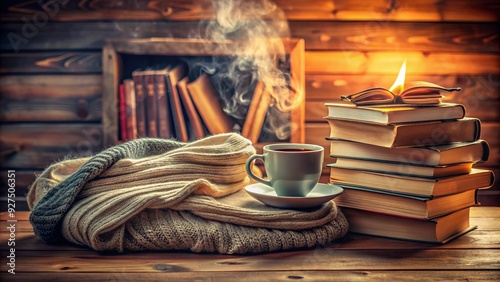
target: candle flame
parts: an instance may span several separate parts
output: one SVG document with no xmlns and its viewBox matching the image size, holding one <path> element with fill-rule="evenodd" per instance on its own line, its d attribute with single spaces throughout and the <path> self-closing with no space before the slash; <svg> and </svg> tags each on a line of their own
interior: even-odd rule
<svg viewBox="0 0 500 282">
<path fill-rule="evenodd" d="M 400 69 L 399 73 L 396 80 L 389 90 L 394 93 L 397 94 L 399 94 L 404 91 L 404 87 L 406 70 L 406 60 L 405 60 L 402 65 Z"/>
</svg>

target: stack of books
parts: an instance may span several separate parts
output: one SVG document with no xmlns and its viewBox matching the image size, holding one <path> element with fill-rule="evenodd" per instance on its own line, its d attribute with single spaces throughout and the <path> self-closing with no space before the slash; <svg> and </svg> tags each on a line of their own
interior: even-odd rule
<svg viewBox="0 0 500 282">
<path fill-rule="evenodd" d="M 357 105 L 347 103 L 326 103 L 328 110 L 327 120 L 330 126 L 330 154 L 336 161 L 330 164 L 330 182 L 344 188 L 344 192 L 335 200 L 347 217 L 353 232 L 409 240 L 444 243 L 475 228 L 469 221 L 469 211 L 471 206 L 477 205 L 477 190 L 489 188 L 494 183 L 494 175 L 492 171 L 473 168 L 475 163 L 487 160 L 489 153 L 488 143 L 480 138 L 481 124 L 478 119 L 466 117 L 466 110 L 461 104 L 443 103 L 424 106 L 390 104 L 378 105 Z"/>
</svg>

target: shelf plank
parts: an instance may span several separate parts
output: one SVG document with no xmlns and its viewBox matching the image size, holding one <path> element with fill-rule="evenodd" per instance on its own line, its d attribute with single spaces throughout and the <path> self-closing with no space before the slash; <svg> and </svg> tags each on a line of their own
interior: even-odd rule
<svg viewBox="0 0 500 282">
<path fill-rule="evenodd" d="M 4 74 L 21 73 L 25 74 L 28 73 L 40 74 L 45 73 L 86 73 L 102 73 L 101 52 L 35 52 L 33 53 L 4 53 L 0 54 L 0 73 Z"/>
<path fill-rule="evenodd" d="M 13 148 L 13 152 L 2 157 L 2 169 L 39 169 L 44 168 L 56 161 L 61 160 L 69 156 L 75 157 L 85 155 L 87 156 L 101 150 L 103 137 L 102 129 L 102 125 L 98 124 L 90 124 L 74 123 L 70 124 L 58 123 L 54 124 L 34 123 L 22 123 L 18 124 L 3 124 L 0 128 L 2 133 L 0 136 L 0 142 L 3 147 Z"/>
<path fill-rule="evenodd" d="M 410 51 L 433 52 L 498 52 L 500 48 L 499 39 L 500 41 L 498 23 L 460 23 L 438 22 L 428 23 L 386 21 L 388 22 L 368 21 L 343 22 L 315 21 L 311 22 L 293 21 L 289 23 L 292 38 L 303 38 L 306 43 L 306 50 L 312 51 L 317 50 L 344 51 L 352 50 L 359 51 Z"/>
<path fill-rule="evenodd" d="M 470 75 L 500 73 L 500 66 L 498 63 L 498 55 L 494 54 L 470 53 L 430 53 L 410 51 L 406 52 L 370 52 L 348 51 L 306 51 L 305 68 L 306 74 L 355 74 L 359 75 L 378 74 L 388 74 L 397 76 L 403 61 L 407 60 L 407 75 L 447 75 L 451 74 Z"/>
<path fill-rule="evenodd" d="M 317 20 L 308 22 L 300 21 L 289 21 L 290 38 L 303 38 L 305 42 L 305 47 L 307 51 L 383 51 L 451 52 L 498 52 L 500 48 L 498 23 L 436 22 L 425 22 L 421 23 L 388 21 L 384 22 L 374 21 L 321 21 Z M 0 31 L 1 37 L 7 39 L 14 34 L 25 39 L 17 41 L 3 40 L 0 44 L 0 49 L 7 52 L 51 50 L 66 50 L 67 52 L 53 52 L 63 55 L 69 53 L 81 54 L 83 50 L 89 50 L 100 51 L 106 39 L 163 37 L 188 38 L 209 38 L 204 34 L 207 29 L 207 24 L 194 21 L 184 21 L 180 22 L 164 21 L 149 22 L 145 21 L 120 21 L 118 22 L 50 22 L 36 31 L 36 36 L 23 37 L 23 23 L 10 22 L 2 24 Z M 73 65 L 71 69 L 75 72 L 91 64 L 96 64 L 91 54 L 86 54 L 83 65 Z M 60 66 L 54 65 L 54 61 L 42 61 L 46 64 L 52 64 L 50 69 L 57 70 Z M 19 57 L 28 56 L 19 53 Z"/>
<path fill-rule="evenodd" d="M 102 100 L 99 94 L 89 98 L 55 98 L 23 99 L 10 99 L 0 98 L 0 105 L 2 105 L 2 111 L 0 114 L 0 121 L 5 122 L 30 122 L 34 121 L 45 122 L 96 122 L 101 121 L 102 115 Z"/>
<path fill-rule="evenodd" d="M 284 14 L 281 18 L 291 20 L 365 20 L 383 23 L 390 20 L 395 21 L 494 21 L 500 19 L 497 12 L 498 8 L 494 0 L 481 0 L 475 1 L 457 0 L 453 1 L 447 0 L 438 2 L 425 0 L 396 3 L 380 0 L 366 2 L 361 0 L 349 1 L 310 0 L 306 1 L 275 0 L 276 5 Z M 90 2 L 81 0 L 79 1 L 55 1 L 45 7 L 30 1 L 18 1 L 3 3 L 0 18 L 4 21 L 20 21 L 23 17 L 31 19 L 35 13 L 45 13 L 49 21 L 86 21 L 109 20 L 147 20 L 151 21 L 160 20 L 178 21 L 211 19 L 215 17 L 215 11 L 211 0 L 146 1 L 134 2 L 124 2 L 97 0 Z"/>
<path fill-rule="evenodd" d="M 0 97 L 20 100 L 29 99 L 43 99 L 52 98 L 56 99 L 65 98 L 95 98 L 101 95 L 102 89 L 102 75 L 48 75 L 10 75 L 0 76 Z"/>
</svg>

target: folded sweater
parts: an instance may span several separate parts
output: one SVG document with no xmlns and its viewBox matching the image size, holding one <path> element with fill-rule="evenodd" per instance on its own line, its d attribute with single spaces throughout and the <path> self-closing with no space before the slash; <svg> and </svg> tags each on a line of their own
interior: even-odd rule
<svg viewBox="0 0 500 282">
<path fill-rule="evenodd" d="M 190 250 L 196 252 L 216 252 L 230 254 L 259 253 L 326 244 L 344 235 L 348 229 L 348 222 L 332 200 L 317 208 L 305 210 L 281 209 L 270 207 L 252 198 L 242 189 L 251 182 L 245 173 L 245 161 L 256 152 L 250 141 L 233 132 L 208 137 L 189 143 L 182 143 L 174 140 L 147 138 L 130 141 L 107 149 L 90 158 L 69 159 L 52 165 L 39 175 L 31 187 L 27 199 L 31 211 L 30 218 L 36 235 L 48 242 L 57 243 L 65 240 L 90 247 L 97 251 L 113 250 L 122 252 L 128 250 Z"/>
</svg>

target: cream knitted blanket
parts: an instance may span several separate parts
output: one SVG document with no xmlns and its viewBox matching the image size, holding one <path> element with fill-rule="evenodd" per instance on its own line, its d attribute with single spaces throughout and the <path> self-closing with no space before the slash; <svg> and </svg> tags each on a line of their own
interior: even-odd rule
<svg viewBox="0 0 500 282">
<path fill-rule="evenodd" d="M 344 216 L 331 201 L 316 209 L 305 211 L 271 208 L 251 198 L 242 188 L 250 182 L 243 167 L 248 157 L 256 152 L 250 141 L 233 132 L 209 137 L 187 144 L 171 140 L 143 138 L 112 147 L 92 157 L 61 161 L 47 168 L 33 183 L 27 198 L 31 213 L 30 220 L 37 235 L 47 242 L 60 242 L 63 238 L 74 243 L 88 246 L 96 250 L 190 250 L 196 252 L 217 252 L 226 254 L 267 252 L 325 244 L 342 236 L 347 232 L 348 224 Z"/>
</svg>

